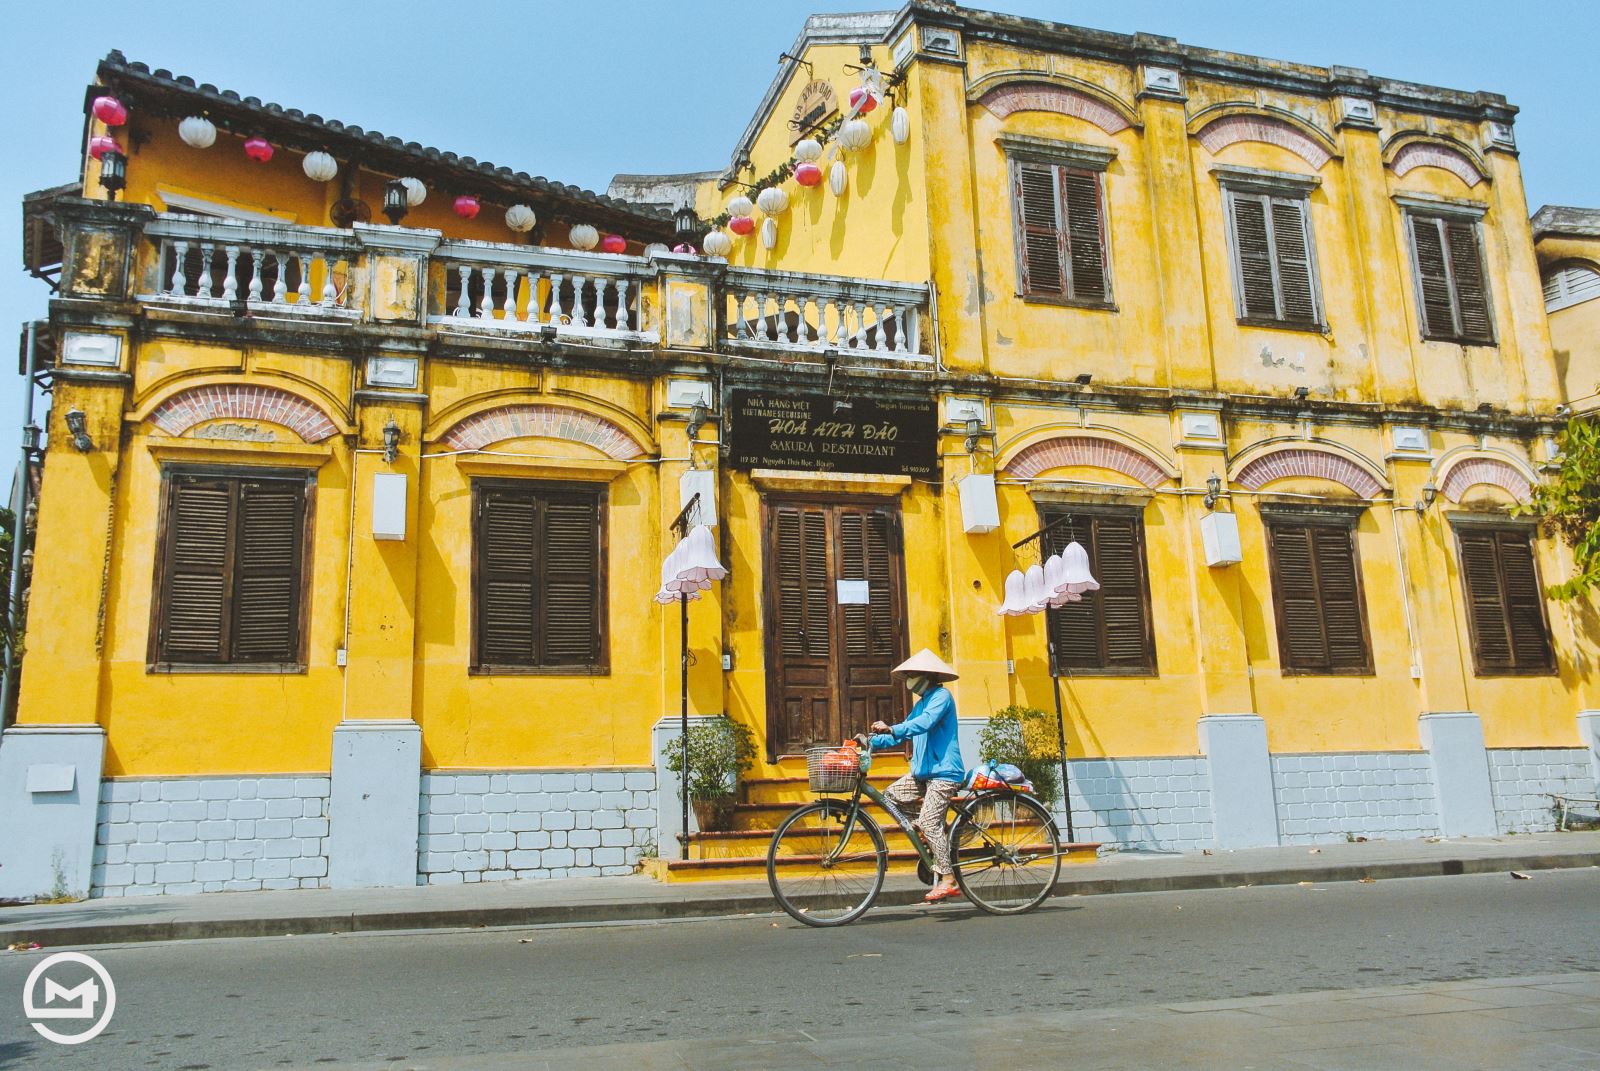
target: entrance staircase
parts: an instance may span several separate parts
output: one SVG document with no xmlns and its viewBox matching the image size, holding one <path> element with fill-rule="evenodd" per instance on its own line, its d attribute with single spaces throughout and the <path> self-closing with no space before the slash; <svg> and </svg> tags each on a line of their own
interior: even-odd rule
<svg viewBox="0 0 1600 1071">
<path fill-rule="evenodd" d="M 745 780 L 742 786 L 743 801 L 734 806 L 733 831 L 691 833 L 688 860 L 680 859 L 678 843 L 660 844 L 660 857 L 648 868 L 658 879 L 671 883 L 703 881 L 766 879 L 766 857 L 772 835 L 785 816 L 801 804 L 819 798 L 809 788 L 803 757 L 788 757 L 779 761 L 780 776 Z M 883 810 L 869 803 L 869 810 L 882 829 L 889 852 L 889 874 L 911 874 L 917 871 L 918 857 L 905 832 Z M 876 755 L 868 780 L 881 791 L 907 771 L 907 760 L 898 754 Z M 1067 844 L 1064 863 L 1088 863 L 1098 859 L 1098 843 Z"/>
</svg>

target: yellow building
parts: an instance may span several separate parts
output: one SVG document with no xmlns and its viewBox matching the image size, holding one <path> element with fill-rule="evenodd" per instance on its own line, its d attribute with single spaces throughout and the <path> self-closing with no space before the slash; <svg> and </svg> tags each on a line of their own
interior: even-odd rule
<svg viewBox="0 0 1600 1071">
<path fill-rule="evenodd" d="M 1532 224 L 1555 361 L 1563 385 L 1562 400 L 1573 413 L 1587 413 L 1600 407 L 1600 307 L 1593 300 L 1600 297 L 1600 210 L 1547 205 L 1534 214 Z"/>
<path fill-rule="evenodd" d="M 1593 796 L 1600 700 L 1588 612 L 1541 596 L 1571 565 L 1567 550 L 1506 513 L 1538 477 L 1572 379 L 1553 343 L 1505 100 L 925 2 L 892 13 L 811 18 L 722 173 L 618 177 L 607 199 L 236 96 L 109 56 L 97 84 L 129 112 L 79 186 L 29 199 L 29 265 L 62 264 L 37 364 L 53 382 L 20 704 L 0 754 L 0 895 L 92 890 L 97 895 L 622 873 L 653 851 L 676 857 L 675 783 L 661 765 L 678 723 L 679 608 L 651 602 L 680 512 L 696 501 L 729 575 L 687 611 L 689 709 L 749 725 L 762 747 L 737 834 L 696 835 L 669 877 L 745 874 L 802 768 L 797 752 L 906 709 L 888 669 L 922 645 L 955 662 L 968 763 L 985 717 L 1006 705 L 1064 706 L 1077 841 L 1168 849 L 1547 828 L 1551 793 Z M 1046 613 L 1001 614 L 1009 578 L 1072 542 L 1085 547 L 1100 590 Z M 668 251 L 697 222 L 715 224 L 700 254 Z"/>
</svg>

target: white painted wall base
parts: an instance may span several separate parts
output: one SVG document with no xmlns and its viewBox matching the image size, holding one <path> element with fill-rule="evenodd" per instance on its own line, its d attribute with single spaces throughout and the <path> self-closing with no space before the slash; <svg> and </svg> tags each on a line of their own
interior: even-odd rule
<svg viewBox="0 0 1600 1071">
<path fill-rule="evenodd" d="M 1494 836 L 1498 831 L 1481 720 L 1472 712 L 1440 712 L 1420 715 L 1419 730 L 1422 745 L 1430 755 L 1433 765 L 1441 831 L 1444 836 Z"/>
<path fill-rule="evenodd" d="M 1426 752 L 1390 752 L 1273 754 L 1272 765 L 1280 834 L 1284 843 L 1340 842 L 1356 836 L 1372 839 L 1414 839 L 1440 834 L 1432 765 Z"/>
<path fill-rule="evenodd" d="M 22 899 L 58 895 L 87 897 L 91 886 L 96 814 L 106 735 L 100 726 L 31 726 L 15 726 L 0 736 L 0 897 Z"/>
<path fill-rule="evenodd" d="M 1264 720 L 1256 714 L 1205 715 L 1199 719 L 1199 746 L 1209 765 L 1215 845 L 1225 849 L 1278 845 L 1279 837 L 1273 779 Z"/>
<path fill-rule="evenodd" d="M 1596 786 L 1596 791 L 1600 794 L 1600 710 L 1587 710 L 1579 713 L 1577 717 L 1580 735 L 1588 755 L 1591 773 Z"/>
<path fill-rule="evenodd" d="M 346 720 L 334 729 L 330 804 L 329 887 L 352 888 L 411 885 L 416 883 L 421 779 L 421 728 L 410 719 Z"/>
<path fill-rule="evenodd" d="M 1489 771 L 1499 833 L 1553 831 L 1557 825 L 1555 795 L 1592 800 L 1596 795 L 1596 784 L 1583 748 L 1509 748 L 1488 750 Z M 1573 810 L 1581 815 L 1593 813 L 1593 806 L 1579 804 Z"/>
</svg>

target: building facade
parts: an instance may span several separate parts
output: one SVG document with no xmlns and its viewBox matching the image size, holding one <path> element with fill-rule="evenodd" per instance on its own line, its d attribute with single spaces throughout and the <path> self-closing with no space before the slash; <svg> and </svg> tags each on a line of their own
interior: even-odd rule
<svg viewBox="0 0 1600 1071">
<path fill-rule="evenodd" d="M 681 619 L 691 715 L 729 715 L 760 740 L 757 783 L 740 835 L 702 836 L 666 877 L 743 874 L 805 747 L 904 713 L 888 669 L 922 645 L 953 661 L 968 754 L 987 715 L 1010 705 L 1064 709 L 1077 840 L 1163 849 L 1548 829 L 1554 794 L 1593 797 L 1600 766 L 1594 608 L 1543 598 L 1572 568 L 1567 549 L 1508 511 L 1538 478 L 1582 366 L 1558 357 L 1505 99 L 918 2 L 893 13 L 811 18 L 721 173 L 619 177 L 605 198 L 254 101 L 109 56 L 96 81 L 129 115 L 88 129 L 124 150 L 127 185 L 110 201 L 93 158 L 81 184 L 29 199 L 30 266 L 61 265 L 37 362 L 53 383 L 18 716 L 0 748 L 0 894 L 123 894 L 620 873 L 677 845 L 676 786 L 661 762 L 678 724 Z M 1009 577 L 1071 541 L 1086 548 L 1100 590 L 1048 613 L 1001 614 Z M 686 612 L 650 601 L 689 505 L 729 573 Z M 694 209 L 698 252 L 672 252 Z"/>
</svg>

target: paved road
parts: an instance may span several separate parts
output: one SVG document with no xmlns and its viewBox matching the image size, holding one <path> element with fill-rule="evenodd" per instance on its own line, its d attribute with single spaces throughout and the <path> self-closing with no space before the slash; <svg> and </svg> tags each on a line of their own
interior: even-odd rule
<svg viewBox="0 0 1600 1071">
<path fill-rule="evenodd" d="M 101 1037 L 70 1051 L 40 1040 L 20 1017 L 20 987 L 39 954 L 0 954 L 0 1068 L 212 1069 L 447 1064 L 471 1056 L 698 1038 L 827 1037 L 920 1020 L 997 1032 L 1003 1046 L 1008 1018 L 1182 1002 L 1471 979 L 1566 974 L 1600 969 L 1600 870 L 1542 872 L 1523 882 L 1504 875 L 1063 899 L 1021 918 L 992 918 L 958 906 L 878 911 L 844 930 L 812 931 L 779 917 L 521 931 L 273 938 L 116 947 L 96 952 L 118 983 L 116 1018 Z"/>
</svg>

